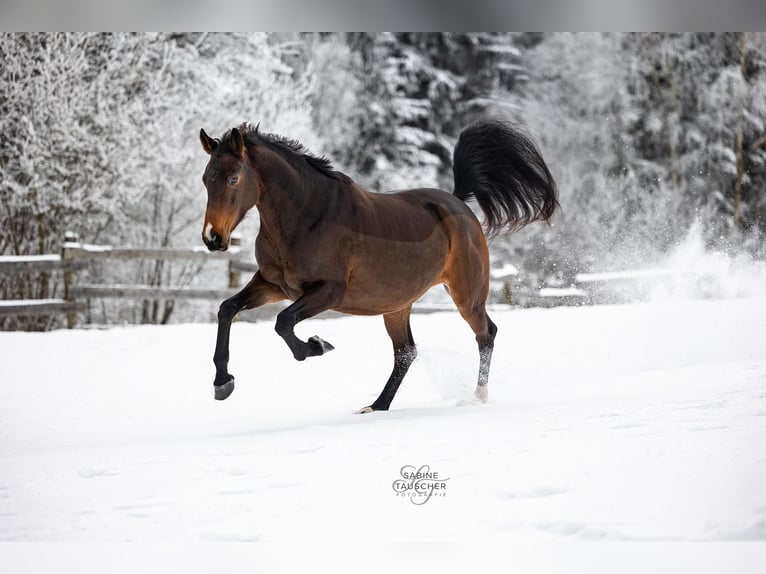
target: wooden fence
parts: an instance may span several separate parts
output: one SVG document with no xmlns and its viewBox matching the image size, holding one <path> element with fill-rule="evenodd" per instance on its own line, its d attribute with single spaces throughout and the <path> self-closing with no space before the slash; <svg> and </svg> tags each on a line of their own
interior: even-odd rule
<svg viewBox="0 0 766 574">
<path fill-rule="evenodd" d="M 150 300 L 163 299 L 198 299 L 221 300 L 232 295 L 240 285 L 240 274 L 256 272 L 257 266 L 240 248 L 239 238 L 234 236 L 229 250 L 222 252 L 210 252 L 204 247 L 186 249 L 170 248 L 145 248 L 117 247 L 83 244 L 72 234 L 67 234 L 60 254 L 31 255 L 27 256 L 0 256 L 0 273 L 9 274 L 47 272 L 61 272 L 63 276 L 63 297 L 59 298 L 24 300 L 0 300 L 0 316 L 66 314 L 68 328 L 74 327 L 77 321 L 77 313 L 87 310 L 87 300 L 97 298 L 125 298 Z M 180 260 L 206 262 L 216 261 L 228 263 L 228 289 L 204 289 L 180 286 L 152 286 L 133 284 L 123 284 L 113 285 L 78 283 L 77 273 L 87 268 L 95 261 L 122 261 L 127 260 Z"/>
<path fill-rule="evenodd" d="M 241 273 L 254 273 L 258 268 L 251 253 L 242 253 L 239 238 L 235 236 L 228 251 L 211 253 L 203 246 L 188 249 L 115 247 L 83 244 L 73 234 L 67 234 L 60 254 L 21 256 L 0 256 L 0 274 L 48 272 L 59 272 L 63 274 L 63 298 L 24 300 L 0 300 L 0 316 L 66 314 L 68 328 L 75 326 L 78 312 L 87 310 L 89 300 L 101 298 L 126 298 L 142 300 L 193 299 L 222 300 L 232 295 L 239 288 Z M 554 288 L 526 288 L 521 286 L 511 287 L 513 277 L 517 272 L 513 269 L 493 282 L 494 287 L 500 286 L 500 298 L 505 304 L 524 307 L 546 307 L 620 302 L 620 290 L 626 286 L 627 299 L 635 300 L 659 285 L 671 285 L 680 281 L 711 282 L 710 276 L 690 270 L 651 269 L 603 273 L 583 273 L 576 276 L 569 286 Z M 228 262 L 228 288 L 208 289 L 180 286 L 151 286 L 136 284 L 82 284 L 78 282 L 78 273 L 97 261 L 122 261 L 126 260 L 156 260 L 213 262 Z M 446 303 L 418 303 L 412 310 L 420 312 L 430 312 L 453 309 L 453 305 Z"/>
</svg>

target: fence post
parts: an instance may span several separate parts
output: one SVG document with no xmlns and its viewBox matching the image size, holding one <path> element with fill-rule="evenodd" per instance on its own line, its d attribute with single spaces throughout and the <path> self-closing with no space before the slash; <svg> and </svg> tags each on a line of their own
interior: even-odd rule
<svg viewBox="0 0 766 574">
<path fill-rule="evenodd" d="M 230 258 L 229 263 L 229 288 L 239 288 L 240 284 L 240 272 L 233 269 L 233 265 L 234 260 Z M 241 235 L 238 233 L 231 235 L 230 241 L 230 245 L 234 247 L 240 247 L 241 243 Z"/>
<path fill-rule="evenodd" d="M 510 281 L 505 281 L 503 284 L 502 295 L 504 303 L 508 305 L 512 305 L 513 303 L 511 287 Z"/>
<path fill-rule="evenodd" d="M 74 303 L 74 299 L 70 295 L 72 286 L 76 283 L 76 270 L 73 268 L 65 268 L 63 273 L 64 281 L 64 299 L 69 303 Z M 64 239 L 64 243 L 62 247 L 61 254 L 62 261 L 67 261 L 73 258 L 72 249 L 67 247 L 67 243 L 75 243 L 79 240 L 77 234 L 70 231 L 66 231 Z M 77 318 L 77 314 L 75 310 L 70 310 L 66 312 L 67 328 L 72 329 L 76 324 Z"/>
</svg>

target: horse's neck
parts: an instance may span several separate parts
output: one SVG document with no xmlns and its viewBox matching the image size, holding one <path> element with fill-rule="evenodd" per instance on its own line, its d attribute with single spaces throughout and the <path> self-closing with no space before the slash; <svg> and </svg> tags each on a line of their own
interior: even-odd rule
<svg viewBox="0 0 766 574">
<path fill-rule="evenodd" d="M 330 189 L 307 180 L 304 175 L 280 158 L 278 162 L 273 162 L 265 169 L 259 168 L 264 187 L 257 205 L 261 221 L 261 227 L 265 228 L 273 239 L 293 237 L 298 229 L 308 220 L 312 220 L 321 216 L 322 205 L 326 203 L 324 197 L 330 193 Z"/>
</svg>

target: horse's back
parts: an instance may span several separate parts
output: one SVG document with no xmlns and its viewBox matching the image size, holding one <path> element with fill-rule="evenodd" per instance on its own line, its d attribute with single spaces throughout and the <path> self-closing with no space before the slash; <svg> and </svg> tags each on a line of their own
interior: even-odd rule
<svg viewBox="0 0 766 574">
<path fill-rule="evenodd" d="M 466 225 L 479 224 L 475 216 L 465 203 L 446 191 L 430 188 L 416 188 L 383 193 L 364 192 L 356 199 L 361 209 L 354 211 L 349 223 L 355 230 L 363 234 L 387 238 L 392 240 L 417 242 L 425 240 L 448 218 L 460 218 Z"/>
<path fill-rule="evenodd" d="M 449 216 L 466 217 L 477 221 L 475 215 L 465 202 L 446 191 L 434 188 L 414 188 L 379 194 L 371 194 L 382 203 L 389 201 L 422 209 L 441 220 Z"/>
<path fill-rule="evenodd" d="M 339 311 L 355 313 L 378 313 L 394 311 L 408 306 L 435 284 L 452 282 L 451 273 L 460 272 L 482 276 L 482 268 L 486 267 L 486 243 L 477 218 L 464 202 L 444 191 L 436 189 L 420 188 L 384 194 L 366 194 L 353 224 L 355 240 L 348 259 L 350 280 L 346 297 Z M 479 270 L 467 269 L 466 265 L 477 265 Z M 478 255 L 472 263 L 470 255 Z"/>
</svg>

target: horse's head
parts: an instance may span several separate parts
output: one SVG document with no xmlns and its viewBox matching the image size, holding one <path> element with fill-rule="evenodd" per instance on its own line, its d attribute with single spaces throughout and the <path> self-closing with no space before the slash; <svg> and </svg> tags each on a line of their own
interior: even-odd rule
<svg viewBox="0 0 766 574">
<path fill-rule="evenodd" d="M 219 139 L 214 139 L 207 135 L 204 129 L 200 130 L 200 138 L 203 148 L 210 158 L 202 178 L 208 194 L 208 199 L 202 234 L 204 243 L 211 251 L 227 249 L 232 232 L 256 202 L 260 181 L 252 165 L 241 132 L 236 127 Z"/>
</svg>

